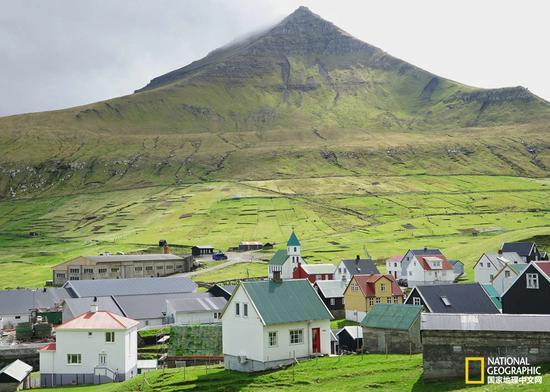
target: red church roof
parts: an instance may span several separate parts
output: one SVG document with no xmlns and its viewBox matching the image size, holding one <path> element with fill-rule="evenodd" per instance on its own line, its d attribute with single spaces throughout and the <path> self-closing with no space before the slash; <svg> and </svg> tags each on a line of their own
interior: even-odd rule
<svg viewBox="0 0 550 392">
<path fill-rule="evenodd" d="M 375 290 L 374 283 L 383 277 L 385 277 L 391 281 L 391 285 L 392 295 L 403 295 L 403 293 L 395 279 L 392 275 L 376 274 L 370 274 L 366 275 L 354 275 L 354 277 L 365 297 L 370 297 L 375 296 Z"/>
<path fill-rule="evenodd" d="M 39 350 L 44 351 L 55 351 L 56 349 L 56 343 L 54 342 L 52 342 L 40 348 Z"/>
<path fill-rule="evenodd" d="M 75 318 L 64 323 L 55 328 L 55 330 L 114 330 L 125 330 L 133 327 L 139 324 L 138 321 L 128 318 L 106 311 L 97 311 L 95 312 L 89 311 L 80 315 Z"/>
</svg>

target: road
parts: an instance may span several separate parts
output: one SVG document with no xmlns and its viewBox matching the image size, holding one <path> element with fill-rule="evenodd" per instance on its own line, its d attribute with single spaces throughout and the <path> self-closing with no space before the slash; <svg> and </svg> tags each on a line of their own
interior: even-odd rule
<svg viewBox="0 0 550 392">
<path fill-rule="evenodd" d="M 259 260 L 266 255 L 265 254 L 252 252 L 225 252 L 229 259 L 225 262 L 220 264 L 205 268 L 201 268 L 197 270 L 191 272 L 175 274 L 171 276 L 178 276 L 191 277 L 220 269 L 236 264 L 246 262 L 253 262 L 262 263 L 264 262 Z M 195 258 L 196 260 L 201 261 L 212 261 L 211 256 L 204 256 Z"/>
</svg>

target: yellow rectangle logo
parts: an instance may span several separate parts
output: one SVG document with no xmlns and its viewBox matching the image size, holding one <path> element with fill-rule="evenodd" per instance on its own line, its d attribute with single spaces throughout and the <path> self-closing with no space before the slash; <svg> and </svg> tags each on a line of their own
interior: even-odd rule
<svg viewBox="0 0 550 392">
<path fill-rule="evenodd" d="M 484 384 L 485 382 L 485 358 L 483 357 L 466 357 L 465 360 L 465 383 L 468 384 Z M 481 378 L 478 380 L 471 380 L 470 377 L 469 370 L 469 366 L 471 362 L 479 362 L 480 364 L 480 374 Z"/>
</svg>

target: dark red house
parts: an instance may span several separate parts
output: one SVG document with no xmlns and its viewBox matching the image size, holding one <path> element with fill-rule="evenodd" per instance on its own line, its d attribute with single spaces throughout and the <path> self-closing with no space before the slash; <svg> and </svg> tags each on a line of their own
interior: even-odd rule
<svg viewBox="0 0 550 392">
<path fill-rule="evenodd" d="M 294 270 L 293 275 L 293 279 L 302 279 L 307 278 L 311 283 L 315 283 L 318 280 L 333 280 L 336 267 L 332 264 L 309 264 L 299 263 L 297 267 Z"/>
</svg>

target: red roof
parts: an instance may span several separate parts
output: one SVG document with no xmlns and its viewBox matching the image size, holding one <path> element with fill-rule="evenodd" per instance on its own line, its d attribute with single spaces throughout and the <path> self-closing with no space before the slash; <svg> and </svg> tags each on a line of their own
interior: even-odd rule
<svg viewBox="0 0 550 392">
<path fill-rule="evenodd" d="M 404 256 L 402 255 L 395 255 L 388 258 L 387 261 L 394 262 L 401 262 Z"/>
<path fill-rule="evenodd" d="M 383 277 L 388 278 L 391 282 L 392 295 L 404 295 L 401 289 L 392 275 L 376 274 L 366 274 L 364 275 L 354 275 L 354 277 L 365 297 L 375 297 L 375 290 L 374 283 Z"/>
<path fill-rule="evenodd" d="M 453 266 L 449 263 L 445 256 L 423 255 L 416 255 L 417 260 L 418 260 L 420 265 L 423 269 L 427 271 L 432 270 L 427 260 L 425 259 L 429 259 L 432 258 L 441 260 L 442 264 L 442 268 L 433 270 L 453 270 Z"/>
<path fill-rule="evenodd" d="M 535 262 L 536 266 L 541 270 L 548 276 L 546 277 L 550 277 L 550 263 L 549 261 L 545 261 L 541 262 L 542 261 L 539 261 Z"/>
<path fill-rule="evenodd" d="M 106 311 L 101 311 L 93 312 L 89 311 L 80 315 L 75 318 L 64 323 L 55 328 L 55 330 L 77 330 L 81 329 L 86 330 L 125 330 L 130 328 L 139 324 L 138 321 L 128 318 Z"/>
<path fill-rule="evenodd" d="M 54 342 L 52 342 L 40 348 L 39 350 L 48 351 L 55 351 L 56 349 L 56 343 Z"/>
</svg>

